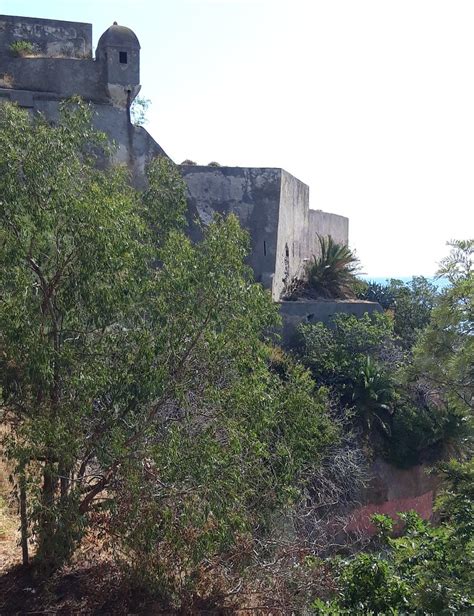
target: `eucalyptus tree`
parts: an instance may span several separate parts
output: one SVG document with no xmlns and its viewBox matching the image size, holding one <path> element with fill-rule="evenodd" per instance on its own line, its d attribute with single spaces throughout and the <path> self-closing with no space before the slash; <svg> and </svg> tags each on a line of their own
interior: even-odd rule
<svg viewBox="0 0 474 616">
<path fill-rule="evenodd" d="M 89 525 L 105 519 L 129 555 L 128 563 L 155 563 L 155 578 L 162 569 L 162 562 L 144 557 L 168 540 L 190 570 L 184 535 L 204 537 L 192 551 L 196 564 L 237 542 L 242 532 L 262 532 L 273 512 L 294 502 L 325 447 L 334 441 L 335 431 L 326 414 L 325 393 L 317 393 L 307 373 L 296 366 L 284 381 L 271 374 L 263 335 L 277 322 L 276 310 L 267 292 L 254 282 L 245 261 L 249 239 L 234 217 L 216 220 L 206 228 L 202 242 L 194 245 L 185 235 L 185 187 L 174 165 L 165 158 L 154 161 L 148 171 L 148 188 L 141 194 L 131 189 L 125 168 L 104 163 L 110 151 L 106 136 L 92 129 L 90 109 L 78 100 L 63 104 L 55 126 L 10 104 L 0 105 L 0 407 L 5 425 L 5 452 L 14 463 L 29 504 L 23 512 L 23 526 L 37 543 L 37 558 L 47 571 L 69 558 Z M 141 521 L 137 528 L 124 520 Z"/>
</svg>

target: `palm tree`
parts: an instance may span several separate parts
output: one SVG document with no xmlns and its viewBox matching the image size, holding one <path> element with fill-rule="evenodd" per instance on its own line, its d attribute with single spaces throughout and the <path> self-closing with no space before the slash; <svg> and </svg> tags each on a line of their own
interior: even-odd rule
<svg viewBox="0 0 474 616">
<path fill-rule="evenodd" d="M 352 396 L 352 402 L 357 414 L 361 421 L 365 430 L 369 433 L 375 425 L 386 435 L 390 435 L 390 419 L 393 412 L 393 405 L 395 398 L 395 390 L 393 381 L 390 375 L 383 372 L 377 364 L 368 355 L 364 364 L 360 369 L 357 381 L 354 385 Z"/>
<path fill-rule="evenodd" d="M 358 259 L 348 246 L 334 242 L 331 235 L 324 237 L 317 234 L 320 246 L 320 257 L 313 255 L 312 260 L 307 264 L 306 269 L 307 290 L 309 295 L 319 297 L 340 299 L 355 298 L 354 288 L 357 283 L 356 273 L 360 268 Z"/>
</svg>

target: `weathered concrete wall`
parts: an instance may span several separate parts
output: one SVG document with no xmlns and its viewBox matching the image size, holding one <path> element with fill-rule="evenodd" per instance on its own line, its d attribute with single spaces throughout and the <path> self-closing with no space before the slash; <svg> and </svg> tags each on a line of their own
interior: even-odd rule
<svg viewBox="0 0 474 616">
<path fill-rule="evenodd" d="M 286 284 L 294 277 L 301 276 L 305 260 L 309 257 L 308 246 L 309 214 L 309 187 L 287 172 L 282 169 L 278 230 L 278 239 L 276 253 L 275 272 L 273 284 L 273 296 L 277 301 L 281 296 Z"/>
<path fill-rule="evenodd" d="M 90 58 L 92 54 L 92 25 L 86 23 L 34 18 L 0 15 L 0 49 L 8 49 L 13 42 L 22 40 L 31 42 L 41 55 L 52 57 L 63 56 L 74 58 Z"/>
<path fill-rule="evenodd" d="M 116 163 L 128 165 L 133 183 L 137 188 L 143 188 L 145 181 L 145 167 L 155 156 L 167 156 L 164 151 L 144 128 L 135 126 L 131 124 L 125 111 L 110 104 L 96 104 L 94 106 L 93 124 L 95 128 L 106 133 L 114 143 L 116 147 L 113 159 Z M 0 88 L 0 100 L 10 100 L 16 102 L 21 106 L 30 110 L 40 112 L 50 121 L 57 121 L 61 98 L 52 93 L 42 93 Z"/>
<path fill-rule="evenodd" d="M 314 255 L 319 256 L 320 252 L 320 247 L 317 235 L 324 236 L 331 236 L 336 243 L 348 245 L 349 239 L 349 219 L 342 216 L 325 212 L 321 210 L 310 210 L 309 215 L 308 246 L 310 256 Z"/>
<path fill-rule="evenodd" d="M 285 347 L 290 346 L 295 336 L 297 327 L 301 323 L 305 323 L 322 322 L 326 324 L 330 323 L 331 319 L 335 314 L 342 313 L 362 317 L 365 313 L 382 312 L 382 309 L 378 303 L 359 300 L 322 300 L 279 301 L 280 311 L 282 319 L 281 344 Z"/>
<path fill-rule="evenodd" d="M 43 20 L 15 17 L 0 17 L 0 86 L 27 91 L 48 93 L 61 98 L 66 98 L 76 95 L 94 103 L 102 103 L 109 102 L 116 106 L 127 109 L 140 90 L 139 82 L 140 66 L 140 44 L 135 34 L 129 29 L 115 23 L 104 32 L 99 41 L 97 58 L 93 61 L 91 53 L 92 27 L 88 24 Z M 10 48 L 11 42 L 22 40 L 34 43 L 35 56 L 16 57 Z M 84 43 L 79 46 L 79 39 Z"/>
<path fill-rule="evenodd" d="M 238 217 L 243 227 L 250 231 L 251 249 L 248 261 L 254 271 L 256 280 L 268 288 L 272 287 L 275 268 L 282 173 L 280 169 L 265 168 L 259 169 L 227 167 L 181 166 L 181 171 L 188 188 L 188 204 L 191 236 L 197 240 L 200 236 L 200 229 L 194 222 L 197 218 L 205 224 L 211 222 L 215 213 L 226 215 L 232 213 Z"/>
<path fill-rule="evenodd" d="M 251 235 L 251 253 L 248 260 L 255 273 L 256 280 L 271 290 L 274 299 L 279 301 L 287 281 L 303 274 L 304 264 L 315 251 L 316 231 L 323 235 L 331 234 L 338 242 L 348 243 L 348 219 L 309 209 L 309 187 L 287 172 L 281 169 L 195 166 L 181 166 L 182 174 L 188 186 L 188 201 L 191 222 L 197 217 L 205 224 L 211 221 L 215 212 L 223 214 L 234 213 Z M 199 230 L 192 224 L 192 237 L 199 237 Z"/>
<path fill-rule="evenodd" d="M 0 54 L 0 75 L 7 76 L 12 89 L 29 91 L 41 93 L 48 93 L 60 98 L 66 98 L 76 95 L 93 102 L 108 102 L 109 98 L 105 83 L 102 79 L 102 70 L 100 64 L 92 60 L 82 60 L 67 58 L 39 58 L 35 57 L 21 58 L 12 57 L 6 54 Z"/>
</svg>

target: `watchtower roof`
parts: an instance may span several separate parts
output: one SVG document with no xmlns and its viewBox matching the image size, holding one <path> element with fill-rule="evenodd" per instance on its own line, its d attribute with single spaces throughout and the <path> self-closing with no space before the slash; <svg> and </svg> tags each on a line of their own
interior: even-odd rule
<svg viewBox="0 0 474 616">
<path fill-rule="evenodd" d="M 121 47 L 126 46 L 140 50 L 140 45 L 138 39 L 134 32 L 128 27 L 118 25 L 116 21 L 114 24 L 107 29 L 101 36 L 98 42 L 98 47 L 106 46 Z"/>
</svg>

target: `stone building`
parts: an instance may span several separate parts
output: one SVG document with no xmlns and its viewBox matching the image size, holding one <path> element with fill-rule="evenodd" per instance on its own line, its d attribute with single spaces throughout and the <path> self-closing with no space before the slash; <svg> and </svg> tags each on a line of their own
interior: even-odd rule
<svg viewBox="0 0 474 616">
<path fill-rule="evenodd" d="M 93 104 L 96 114 L 94 122 L 97 128 L 107 133 L 117 144 L 116 161 L 128 165 L 135 186 L 143 186 L 145 167 L 152 158 L 167 154 L 143 127 L 134 126 L 130 120 L 130 106 L 140 90 L 140 45 L 136 36 L 130 29 L 115 23 L 101 35 L 94 57 L 92 51 L 92 25 L 83 23 L 10 16 L 0 16 L 0 99 L 13 101 L 22 107 L 41 112 L 50 120 L 55 120 L 60 100 L 76 95 Z M 305 261 L 317 252 L 317 234 L 330 235 L 339 243 L 348 243 L 348 218 L 309 208 L 309 187 L 285 171 L 277 168 L 220 167 L 208 166 L 181 166 L 182 173 L 188 187 L 191 235 L 198 235 L 198 227 L 192 224 L 197 214 L 204 223 L 211 220 L 214 212 L 235 213 L 251 236 L 251 253 L 248 258 L 257 280 L 270 289 L 275 300 L 280 299 L 286 281 L 301 273 Z M 14 48 L 18 41 L 26 41 L 33 52 L 24 56 L 14 55 Z"/>
</svg>

